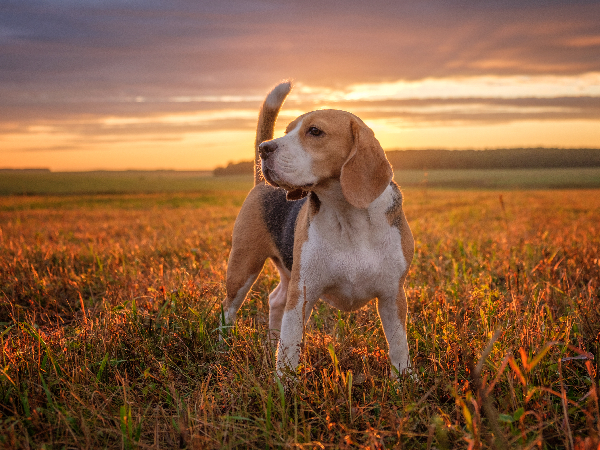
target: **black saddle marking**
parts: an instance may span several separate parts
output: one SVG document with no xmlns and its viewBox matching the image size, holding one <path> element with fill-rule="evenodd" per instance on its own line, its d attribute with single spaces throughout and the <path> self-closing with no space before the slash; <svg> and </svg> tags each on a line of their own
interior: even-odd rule
<svg viewBox="0 0 600 450">
<path fill-rule="evenodd" d="M 300 210 L 304 204 L 308 197 L 293 201 L 286 200 L 286 190 L 279 188 L 271 188 L 263 198 L 263 215 L 268 231 L 273 237 L 276 246 L 282 258 L 284 266 L 291 271 L 293 263 L 293 253 L 296 221 Z"/>
</svg>

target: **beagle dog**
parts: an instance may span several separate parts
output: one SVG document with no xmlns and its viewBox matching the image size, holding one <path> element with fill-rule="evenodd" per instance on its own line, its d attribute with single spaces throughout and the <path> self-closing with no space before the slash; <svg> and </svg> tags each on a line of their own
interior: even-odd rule
<svg viewBox="0 0 600 450">
<path fill-rule="evenodd" d="M 248 195 L 235 222 L 226 280 L 227 295 L 223 303 L 223 325 L 234 325 L 238 311 L 268 257 L 273 261 L 280 275 L 280 283 L 269 296 L 269 325 L 271 337 L 279 339 L 277 353 L 277 373 L 280 377 L 286 368 L 294 370 L 298 366 L 304 327 L 317 300 L 321 299 L 343 311 L 357 310 L 375 298 L 389 349 L 393 377 L 408 370 L 410 365 L 406 331 L 407 301 L 403 285 L 414 254 L 414 241 L 402 208 L 402 194 L 393 179 L 392 168 L 372 130 L 353 114 L 338 110 L 318 110 L 301 115 L 288 125 L 284 136 L 273 139 L 275 120 L 292 86 L 288 81 L 275 87 L 267 96 L 259 114 L 255 151 L 255 185 Z M 266 184 L 257 169 L 260 163 Z"/>
</svg>

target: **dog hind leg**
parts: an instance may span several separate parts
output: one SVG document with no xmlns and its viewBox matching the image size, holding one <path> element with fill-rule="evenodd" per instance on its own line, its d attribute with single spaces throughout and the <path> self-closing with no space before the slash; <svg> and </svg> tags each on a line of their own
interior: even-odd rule
<svg viewBox="0 0 600 450">
<path fill-rule="evenodd" d="M 259 275 L 266 260 L 266 255 L 262 255 L 258 258 L 249 259 L 240 251 L 232 250 L 228 264 L 226 286 L 227 295 L 222 304 L 223 314 L 221 326 L 231 326 L 235 324 L 237 313 L 244 301 L 249 291 Z"/>
<path fill-rule="evenodd" d="M 245 283 L 230 296 L 228 288 L 228 294 L 223 303 L 223 307 L 224 323 L 221 325 L 234 325 L 237 316 L 237 312 L 243 303 L 247 294 L 258 276 L 258 272 L 250 276 Z"/>
</svg>

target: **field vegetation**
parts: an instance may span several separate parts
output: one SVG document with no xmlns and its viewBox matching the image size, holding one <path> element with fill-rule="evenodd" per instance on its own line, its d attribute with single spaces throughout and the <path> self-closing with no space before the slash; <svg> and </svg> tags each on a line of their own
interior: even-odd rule
<svg viewBox="0 0 600 450">
<path fill-rule="evenodd" d="M 217 204 L 222 191 L 239 191 L 248 192 L 253 185 L 252 162 L 248 162 L 250 169 L 236 175 L 214 176 L 209 172 L 159 171 L 37 172 L 16 171 L 0 173 L 0 195 L 56 195 L 65 196 L 74 194 L 87 195 L 137 194 L 195 192 L 205 195 L 209 192 L 214 192 Z M 576 167 L 571 168 L 519 169 L 507 169 L 399 170 L 395 171 L 395 179 L 405 187 L 417 187 L 431 189 L 499 189 L 509 190 L 522 189 L 600 189 L 600 167 Z"/>
<path fill-rule="evenodd" d="M 318 303 L 307 329 L 300 371 L 282 383 L 274 378 L 274 352 L 267 344 L 268 294 L 278 283 L 275 269 L 268 263 L 240 312 L 237 327 L 220 343 L 217 331 L 233 223 L 247 190 L 237 189 L 152 194 L 0 197 L 0 448 L 103 448 L 126 449 L 165 448 L 414 448 L 421 449 L 546 448 L 595 449 L 599 446 L 598 363 L 600 356 L 600 196 L 597 190 L 507 191 L 432 190 L 424 186 L 405 189 L 405 210 L 416 240 L 416 255 L 406 284 L 409 301 L 408 335 L 415 375 L 391 383 L 385 339 L 373 303 L 354 313 L 342 313 Z"/>
</svg>

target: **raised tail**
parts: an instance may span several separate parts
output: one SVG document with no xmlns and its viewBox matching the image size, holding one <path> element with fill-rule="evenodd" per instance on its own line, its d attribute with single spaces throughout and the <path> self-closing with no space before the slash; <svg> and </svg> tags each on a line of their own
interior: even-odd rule
<svg viewBox="0 0 600 450">
<path fill-rule="evenodd" d="M 254 171 L 254 185 L 264 182 L 260 168 L 260 159 L 258 147 L 262 142 L 273 139 L 274 135 L 274 128 L 280 110 L 287 96 L 292 89 L 292 85 L 291 81 L 284 81 L 275 87 L 267 96 L 260 110 L 257 127 L 255 146 Z"/>
</svg>

